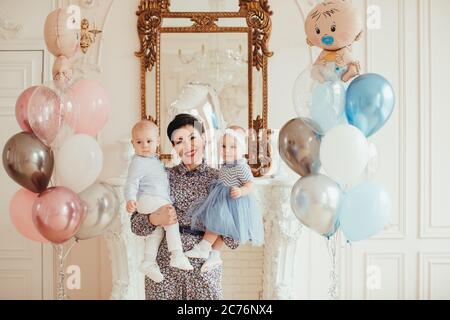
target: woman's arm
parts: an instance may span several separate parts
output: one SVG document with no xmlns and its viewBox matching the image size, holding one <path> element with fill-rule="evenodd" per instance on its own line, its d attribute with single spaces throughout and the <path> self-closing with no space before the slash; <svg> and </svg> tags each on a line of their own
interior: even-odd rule
<svg viewBox="0 0 450 320">
<path fill-rule="evenodd" d="M 165 205 L 154 212 L 149 214 L 134 213 L 131 217 L 131 229 L 133 233 L 139 236 L 148 236 L 154 231 L 157 226 L 166 226 L 171 225 L 177 223 L 177 218 L 175 210 L 172 205 Z"/>
</svg>

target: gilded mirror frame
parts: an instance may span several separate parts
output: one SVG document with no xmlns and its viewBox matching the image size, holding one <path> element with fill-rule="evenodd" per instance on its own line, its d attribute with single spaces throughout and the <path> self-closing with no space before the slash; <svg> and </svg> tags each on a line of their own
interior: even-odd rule
<svg viewBox="0 0 450 320">
<path fill-rule="evenodd" d="M 136 13 L 138 17 L 137 28 L 140 44 L 140 50 L 134 54 L 140 59 L 140 81 L 141 103 L 140 110 L 141 118 L 154 121 L 158 125 L 161 135 L 161 73 L 161 33 L 248 33 L 248 127 L 249 151 L 247 157 L 254 176 L 258 177 L 265 175 L 271 168 L 271 150 L 269 144 L 271 132 L 268 128 L 268 59 L 274 54 L 268 49 L 272 26 L 271 17 L 272 13 L 267 0 L 239 0 L 239 7 L 237 12 L 170 12 L 170 0 L 141 0 Z M 253 94 L 253 71 L 262 72 L 262 114 L 254 115 Z M 154 116 L 147 114 L 147 73 L 155 70 L 155 111 Z M 163 27 L 164 18 L 186 18 L 192 20 L 192 25 L 185 27 Z M 247 27 L 221 27 L 216 23 L 221 19 L 231 19 L 240 18 L 245 19 Z M 161 160 L 171 160 L 171 154 L 160 154 Z"/>
</svg>

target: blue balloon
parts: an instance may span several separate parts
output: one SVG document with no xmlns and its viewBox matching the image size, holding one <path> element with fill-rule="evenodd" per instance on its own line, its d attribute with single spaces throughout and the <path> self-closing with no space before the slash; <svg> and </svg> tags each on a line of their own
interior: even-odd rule
<svg viewBox="0 0 450 320">
<path fill-rule="evenodd" d="M 389 195 L 382 187 L 370 182 L 366 182 L 358 186 L 345 195 L 338 213 L 340 225 L 344 234 L 349 241 L 358 241 L 367 239 L 381 232 L 391 221 L 391 213 L 392 209 L 391 202 Z"/>
<path fill-rule="evenodd" d="M 365 74 L 355 78 L 348 88 L 346 99 L 346 115 L 349 123 L 358 128 L 364 133 L 366 137 L 369 137 L 378 131 L 389 119 L 394 109 L 395 103 L 395 93 L 390 83 L 383 77 L 376 74 Z"/>
<path fill-rule="evenodd" d="M 313 89 L 310 108 L 310 113 L 311 119 L 319 126 L 319 133 L 324 134 L 329 130 L 339 124 L 346 124 L 345 109 L 345 95 L 346 89 L 344 83 L 339 81 L 331 82 L 333 81 L 327 81 L 321 84 L 317 84 Z"/>
</svg>

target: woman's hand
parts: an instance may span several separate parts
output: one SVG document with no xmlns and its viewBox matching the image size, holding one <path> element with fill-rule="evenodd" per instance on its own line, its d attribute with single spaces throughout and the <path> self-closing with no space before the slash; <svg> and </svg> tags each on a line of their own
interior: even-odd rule
<svg viewBox="0 0 450 320">
<path fill-rule="evenodd" d="M 149 215 L 149 221 L 152 225 L 157 226 L 167 226 L 172 225 L 178 222 L 176 212 L 173 206 L 171 205 L 165 205 Z"/>
</svg>

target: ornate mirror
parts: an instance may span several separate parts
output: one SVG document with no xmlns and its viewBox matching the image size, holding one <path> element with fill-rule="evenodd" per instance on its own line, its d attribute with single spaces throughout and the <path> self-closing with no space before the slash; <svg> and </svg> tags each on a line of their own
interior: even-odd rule
<svg viewBox="0 0 450 320">
<path fill-rule="evenodd" d="M 271 133 L 268 127 L 268 60 L 273 54 L 268 48 L 271 31 L 271 12 L 267 0 L 141 0 L 137 11 L 138 21 L 137 28 L 140 41 L 140 49 L 136 54 L 141 64 L 140 82 L 141 86 L 141 118 L 153 120 L 159 127 L 161 139 L 160 155 L 162 160 L 172 160 L 170 140 L 166 137 L 164 129 L 176 113 L 187 112 L 198 116 L 205 124 L 207 129 L 218 129 L 226 125 L 238 125 L 248 129 L 248 159 L 254 175 L 261 176 L 269 171 L 271 164 L 271 152 L 268 142 Z M 210 153 L 207 157 L 214 163 L 218 154 Z M 214 141 L 214 134 L 210 134 L 207 141 Z"/>
</svg>

